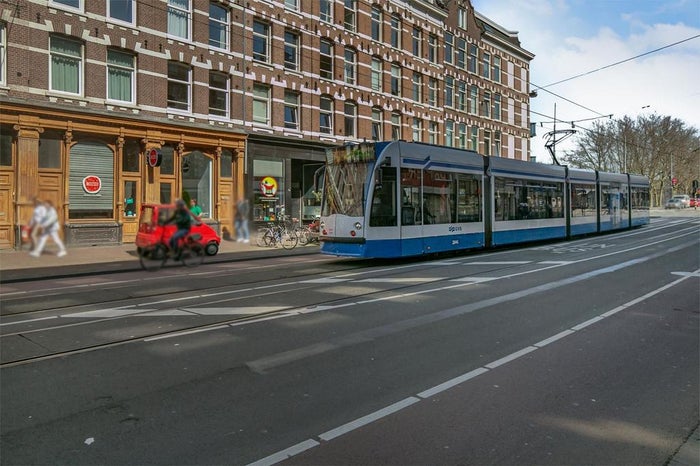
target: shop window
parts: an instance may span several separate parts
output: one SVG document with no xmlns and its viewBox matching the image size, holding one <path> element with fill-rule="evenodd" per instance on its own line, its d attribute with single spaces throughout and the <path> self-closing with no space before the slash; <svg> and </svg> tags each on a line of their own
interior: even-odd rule
<svg viewBox="0 0 700 466">
<path fill-rule="evenodd" d="M 233 157 L 233 153 L 229 150 L 223 150 L 221 154 L 220 161 L 220 176 L 223 178 L 231 178 L 233 175 L 232 169 Z"/>
<path fill-rule="evenodd" d="M 172 183 L 162 182 L 160 185 L 160 203 L 164 204 L 168 204 L 173 202 L 172 193 Z"/>
<path fill-rule="evenodd" d="M 70 148 L 69 161 L 69 219 L 113 219 L 114 191 L 114 156 L 112 151 L 106 144 L 99 142 L 81 142 Z"/>
<path fill-rule="evenodd" d="M 40 137 L 39 144 L 38 165 L 40 169 L 61 169 L 61 156 L 62 136 L 60 132 L 54 131 L 45 131 Z"/>
<path fill-rule="evenodd" d="M 140 153 L 141 147 L 139 142 L 135 140 L 129 140 L 125 142 L 123 149 L 122 164 L 122 170 L 125 172 L 140 172 Z"/>
<path fill-rule="evenodd" d="M 253 203 L 253 217 L 254 221 L 274 221 L 281 218 L 284 213 L 284 162 L 258 159 L 253 161 L 254 186 L 253 187 L 254 198 Z"/>
<path fill-rule="evenodd" d="M 125 217 L 135 217 L 138 212 L 137 199 L 139 198 L 137 190 L 137 181 L 124 181 L 124 195 L 125 197 L 123 207 Z"/>
<path fill-rule="evenodd" d="M 204 218 L 211 217 L 212 210 L 211 205 L 212 163 L 211 159 L 198 151 L 194 151 L 183 157 L 182 166 L 182 197 L 189 205 L 189 200 L 196 199 L 198 204 L 202 209 L 200 216 Z"/>
<path fill-rule="evenodd" d="M 10 127 L 0 126 L 0 166 L 12 166 L 12 148 L 13 136 Z"/>
<path fill-rule="evenodd" d="M 160 169 L 161 175 L 174 175 L 174 148 L 170 146 L 163 146 L 161 150 L 162 158 Z"/>
</svg>

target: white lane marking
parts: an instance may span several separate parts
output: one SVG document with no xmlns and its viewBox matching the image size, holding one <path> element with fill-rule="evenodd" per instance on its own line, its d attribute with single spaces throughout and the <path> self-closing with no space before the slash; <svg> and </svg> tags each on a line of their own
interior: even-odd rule
<svg viewBox="0 0 700 466">
<path fill-rule="evenodd" d="M 500 279 L 500 277 L 461 277 L 463 278 L 449 280 L 455 282 L 465 282 L 482 283 Z"/>
<path fill-rule="evenodd" d="M 533 261 L 474 261 L 472 262 L 467 262 L 463 265 L 522 265 L 531 263 Z"/>
<path fill-rule="evenodd" d="M 247 466 L 270 466 L 276 464 L 314 447 L 318 446 L 320 442 L 310 439 L 293 446 L 250 464 Z"/>
<path fill-rule="evenodd" d="M 189 335 L 206 332 L 214 330 L 219 330 L 229 328 L 229 325 L 225 324 L 219 326 L 211 327 L 189 330 L 182 331 L 159 336 L 152 337 L 142 340 L 145 342 L 157 341 L 158 340 L 170 338 L 177 336 L 182 336 Z"/>
<path fill-rule="evenodd" d="M 546 265 L 568 265 L 574 262 L 572 261 L 541 261 L 537 263 L 539 264 Z"/>
<path fill-rule="evenodd" d="M 141 309 L 105 309 L 101 310 L 87 311 L 82 312 L 60 315 L 61 318 L 107 318 L 120 317 L 147 312 L 149 310 Z"/>
<path fill-rule="evenodd" d="M 672 272 L 672 274 L 680 276 L 699 277 L 700 277 L 700 273 L 688 272 Z"/>
<path fill-rule="evenodd" d="M 511 354 L 435 386 L 391 405 L 326 432 L 317 436 L 321 441 L 326 442 L 402 410 L 420 401 L 431 398 L 437 394 L 469 381 L 502 365 L 515 360 L 553 342 L 564 338 L 579 331 L 574 329 L 582 324 L 570 329 L 552 336 L 532 346 L 528 346 Z M 616 308 L 615 312 L 609 311 L 595 318 L 582 323 L 597 322 L 605 317 L 662 292 L 690 278 L 690 276 L 684 276 L 651 292 Z M 255 462 L 250 464 L 274 465 L 294 455 L 289 455 L 290 447 L 263 459 L 264 463 Z M 309 439 L 297 445 L 305 445 L 304 451 L 322 444 L 313 439 Z M 700 273 L 700 269 L 692 273 Z"/>
<path fill-rule="evenodd" d="M 446 277 L 437 277 L 433 278 L 423 277 L 398 277 L 394 278 L 384 277 L 380 277 L 376 278 L 372 278 L 356 280 L 355 279 L 354 283 L 387 283 L 391 284 L 414 283 L 428 283 L 436 281 L 444 280 Z"/>
<path fill-rule="evenodd" d="M 48 317 L 38 318 L 12 322 L 4 323 L 0 323 L 0 326 L 16 325 L 17 324 L 29 323 L 46 320 L 55 319 L 59 317 L 57 316 L 50 316 Z"/>
<path fill-rule="evenodd" d="M 388 416 L 420 401 L 420 399 L 415 397 L 409 397 L 405 399 L 381 409 L 362 417 L 343 425 L 319 435 L 320 440 L 329 441 L 340 436 L 380 419 Z"/>
<path fill-rule="evenodd" d="M 319 284 L 329 284 L 349 281 L 352 279 L 346 278 L 335 278 L 330 277 L 326 278 L 321 278 L 301 281 L 298 283 Z"/>
<path fill-rule="evenodd" d="M 577 331 L 589 326 L 605 318 L 604 316 L 597 316 L 593 318 L 579 324 L 573 327 L 572 326 L 572 330 Z"/>
<path fill-rule="evenodd" d="M 188 307 L 182 309 L 191 313 L 196 314 L 209 316 L 216 315 L 251 315 L 281 311 L 287 308 L 283 306 L 252 306 L 250 307 L 235 307 L 225 308 L 225 307 L 209 308 Z"/>
</svg>

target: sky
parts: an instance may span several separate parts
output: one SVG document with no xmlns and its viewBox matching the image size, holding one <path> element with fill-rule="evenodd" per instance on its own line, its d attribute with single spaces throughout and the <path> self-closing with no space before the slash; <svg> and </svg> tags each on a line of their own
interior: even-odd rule
<svg viewBox="0 0 700 466">
<path fill-rule="evenodd" d="M 615 119 L 649 113 L 677 118 L 700 131 L 700 0 L 472 0 L 472 4 L 477 11 L 509 31 L 517 31 L 521 46 L 536 55 L 530 64 L 531 90 L 539 86 L 537 97 L 531 99 L 531 121 L 537 123 L 537 136 L 532 139 L 532 154 L 538 162 L 551 163 L 551 158 L 544 146 L 546 139 L 542 136 L 553 129 L 554 106 L 556 102 L 557 129 L 571 128 L 571 121 L 590 119 L 610 115 Z M 572 142 L 557 144 L 557 158 L 561 160 L 563 150 L 570 149 Z M 580 121 L 575 124 L 589 129 L 593 121 Z M 558 84 L 553 84 L 581 74 L 586 75 Z"/>
</svg>

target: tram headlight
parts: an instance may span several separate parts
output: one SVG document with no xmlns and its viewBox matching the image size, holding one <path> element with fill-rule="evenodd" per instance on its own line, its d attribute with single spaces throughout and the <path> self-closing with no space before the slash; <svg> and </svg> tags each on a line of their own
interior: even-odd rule
<svg viewBox="0 0 700 466">
<path fill-rule="evenodd" d="M 356 222 L 354 225 L 355 229 L 359 231 L 360 230 L 362 229 L 362 224 L 360 222 Z"/>
</svg>

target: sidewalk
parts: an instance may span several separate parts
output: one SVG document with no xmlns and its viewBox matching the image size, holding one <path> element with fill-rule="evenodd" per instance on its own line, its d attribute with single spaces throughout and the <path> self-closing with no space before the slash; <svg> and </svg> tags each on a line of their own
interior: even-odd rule
<svg viewBox="0 0 700 466">
<path fill-rule="evenodd" d="M 62 277 L 115 272 L 142 270 L 136 252 L 135 244 L 131 243 L 120 245 L 78 247 L 68 248 L 68 254 L 63 257 L 57 257 L 58 249 L 50 241 L 40 258 L 29 257 L 28 245 L 21 250 L 0 250 L 0 283 L 5 283 L 22 280 L 32 280 L 50 277 Z M 234 241 L 222 240 L 218 254 L 214 256 L 206 256 L 205 263 L 211 263 L 292 255 L 300 255 L 318 253 L 318 243 L 298 247 L 292 250 L 285 250 L 281 248 L 273 248 L 259 247 L 253 243 L 241 243 Z"/>
</svg>

